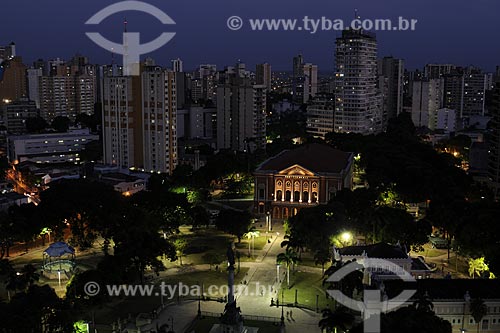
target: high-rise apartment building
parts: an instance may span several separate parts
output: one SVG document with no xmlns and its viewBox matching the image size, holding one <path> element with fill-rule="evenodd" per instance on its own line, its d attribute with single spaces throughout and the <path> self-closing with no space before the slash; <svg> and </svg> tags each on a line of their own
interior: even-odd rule
<svg viewBox="0 0 500 333">
<path fill-rule="evenodd" d="M 318 91 L 318 66 L 308 63 L 303 65 L 303 78 L 304 76 L 303 85 L 303 93 L 302 91 L 303 99 L 303 103 L 307 103 L 311 98 L 314 98 Z"/>
<path fill-rule="evenodd" d="M 488 170 L 490 184 L 496 199 L 500 199 L 500 82 L 497 82 L 493 93 L 492 107 L 490 109 L 490 114 L 492 118 L 489 125 L 491 129 L 488 139 L 489 147 Z"/>
<path fill-rule="evenodd" d="M 423 80 L 413 82 L 412 105 L 412 118 L 413 122 L 416 127 L 426 127 L 431 128 L 431 122 L 433 122 L 433 115 L 437 113 L 437 111 L 443 107 L 443 103 L 444 83 L 443 79 L 425 79 Z"/>
<path fill-rule="evenodd" d="M 140 76 L 109 76 L 104 78 L 102 93 L 103 97 L 103 133 L 104 157 L 105 163 L 116 165 L 124 169 L 135 168 L 142 170 L 154 172 L 161 172 L 171 174 L 177 165 L 176 102 L 176 77 L 174 72 L 157 67 L 142 67 Z"/>
<path fill-rule="evenodd" d="M 304 80 L 304 57 L 300 54 L 293 58 L 292 86 L 292 91 L 293 101 L 296 103 L 303 103 L 304 98 L 303 94 L 304 88 L 303 90 Z"/>
<path fill-rule="evenodd" d="M 14 42 L 13 42 L 6 46 L 0 46 L 0 65 L 3 61 L 12 60 L 16 55 L 16 46 Z"/>
<path fill-rule="evenodd" d="M 466 125 L 468 118 L 476 116 L 485 116 L 485 96 L 486 92 L 490 87 L 489 78 L 488 74 L 483 73 L 480 69 L 469 67 L 467 68 L 458 68 L 444 76 L 444 106 L 457 111 L 457 116 L 462 120 L 462 124 Z"/>
<path fill-rule="evenodd" d="M 28 95 L 29 99 L 35 102 L 37 108 L 39 109 L 40 107 L 40 87 L 39 89 L 40 82 L 40 78 L 43 74 L 43 70 L 38 68 L 29 68 L 31 69 L 27 69 L 27 75 Z"/>
<path fill-rule="evenodd" d="M 0 66 L 0 105 L 8 102 L 17 100 L 27 95 L 26 86 L 26 66 L 22 62 L 22 58 L 17 56 L 7 58 Z"/>
<path fill-rule="evenodd" d="M 243 64 L 238 64 L 236 68 L 228 68 L 224 74 L 223 82 L 217 86 L 217 149 L 228 149 L 239 151 L 265 149 L 266 141 L 266 86 L 262 85 L 254 85 Z"/>
<path fill-rule="evenodd" d="M 404 60 L 391 57 L 385 57 L 378 61 L 379 87 L 382 92 L 383 98 L 383 111 L 385 123 L 390 119 L 396 117 L 403 112 L 403 102 L 404 80 Z"/>
<path fill-rule="evenodd" d="M 336 51 L 335 96 L 336 100 L 335 115 L 335 132 L 370 134 L 377 133 L 383 130 L 383 117 L 381 104 L 382 100 L 381 94 L 378 88 L 377 61 L 377 43 L 375 35 L 361 30 L 349 30 L 342 31 L 342 36 L 336 39 Z"/>
<path fill-rule="evenodd" d="M 96 102 L 96 78 L 97 72 L 94 66 L 85 64 L 85 57 L 73 58 L 74 59 L 66 64 L 59 59 L 52 62 L 49 66 L 49 75 L 39 76 L 37 70 L 33 70 L 32 76 L 28 76 L 28 80 L 30 89 L 36 85 L 36 77 L 38 76 L 38 95 L 40 106 L 40 115 L 49 123 L 56 117 L 60 116 L 70 118 L 73 122 L 78 114 L 86 114 L 91 115 L 94 111 L 94 106 Z"/>
<path fill-rule="evenodd" d="M 180 59 L 178 58 L 171 61 L 172 65 L 172 70 L 177 73 L 178 72 L 184 72 L 183 67 L 183 61 Z"/>
<path fill-rule="evenodd" d="M 326 134 L 334 131 L 334 123 L 335 103 L 334 94 L 318 94 L 308 103 L 307 110 L 307 131 L 310 135 L 324 139 Z"/>
<path fill-rule="evenodd" d="M 265 64 L 258 64 L 256 67 L 256 84 L 259 85 L 265 85 L 268 91 L 272 91 L 272 74 L 271 65 L 267 63 L 263 63 Z"/>
<path fill-rule="evenodd" d="M 25 97 L 19 99 L 15 101 L 10 102 L 3 105 L 4 123 L 6 127 L 9 134 L 23 134 L 27 132 L 26 123 L 27 118 L 33 118 L 38 116 L 38 111 L 35 102 L 29 100 L 29 99 Z M 0 112 L 2 109 L 0 106 Z"/>
</svg>

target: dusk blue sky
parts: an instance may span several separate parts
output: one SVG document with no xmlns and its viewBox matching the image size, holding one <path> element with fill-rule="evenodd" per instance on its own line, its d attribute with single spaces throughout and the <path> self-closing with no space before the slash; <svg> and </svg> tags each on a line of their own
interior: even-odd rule
<svg viewBox="0 0 500 333">
<path fill-rule="evenodd" d="M 221 67 L 234 64 L 239 58 L 251 68 L 257 63 L 270 62 L 275 70 L 291 70 L 292 57 L 301 51 L 306 61 L 318 64 L 321 71 L 332 71 L 335 39 L 341 32 L 318 32 L 315 36 L 305 32 L 253 32 L 247 27 L 235 32 L 225 27 L 228 16 L 237 15 L 243 18 L 302 18 L 306 15 L 316 18 L 323 16 L 331 18 L 352 19 L 356 7 L 363 18 L 396 18 L 400 16 L 419 19 L 415 32 L 378 32 L 379 57 L 390 55 L 405 59 L 409 69 L 420 68 L 426 63 L 453 63 L 459 65 L 476 65 L 491 71 L 500 63 L 500 0 L 490 0 L 330 0 L 145 0 L 160 8 L 176 21 L 176 26 L 164 26 L 158 21 L 144 13 L 130 12 L 113 15 L 96 27 L 83 25 L 85 21 L 107 5 L 118 2 L 114 0 L 18 0 L 2 2 L 0 16 L 0 45 L 15 41 L 20 54 L 29 65 L 37 58 L 45 59 L 59 57 L 67 59 L 77 52 L 89 56 L 92 63 L 111 63 L 111 55 L 97 46 L 85 36 L 85 31 L 96 31 L 117 42 L 121 40 L 123 18 L 127 16 L 130 31 L 142 32 L 142 41 L 150 41 L 166 30 L 178 33 L 172 42 L 150 55 L 160 64 L 169 66 L 170 60 L 180 56 L 186 69 L 193 69 L 201 63 L 214 63 Z"/>
</svg>

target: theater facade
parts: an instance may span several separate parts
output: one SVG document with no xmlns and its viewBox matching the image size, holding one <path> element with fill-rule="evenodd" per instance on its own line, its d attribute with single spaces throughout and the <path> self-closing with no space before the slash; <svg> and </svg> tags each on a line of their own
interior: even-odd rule
<svg viewBox="0 0 500 333">
<path fill-rule="evenodd" d="M 353 166 L 354 154 L 338 150 L 324 144 L 307 144 L 293 150 L 286 150 L 262 163 L 254 173 L 255 180 L 254 201 L 254 213 L 258 216 L 270 215 L 274 219 L 284 219 L 297 214 L 300 209 L 328 203 L 331 198 L 339 191 L 345 188 L 352 189 L 353 183 Z"/>
</svg>

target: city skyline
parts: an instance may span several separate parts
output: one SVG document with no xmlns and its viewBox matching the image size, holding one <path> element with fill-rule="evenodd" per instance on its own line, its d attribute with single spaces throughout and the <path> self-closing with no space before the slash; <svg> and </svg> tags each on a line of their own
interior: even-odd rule
<svg viewBox="0 0 500 333">
<path fill-rule="evenodd" d="M 256 18 L 301 18 L 305 16 L 320 18 L 324 16 L 334 19 L 352 20 L 356 8 L 363 18 L 385 18 L 396 19 L 400 16 L 419 20 L 415 31 L 377 32 L 377 39 L 379 43 L 379 57 L 388 56 L 404 59 L 408 69 L 422 68 L 426 63 L 451 63 L 461 66 L 474 65 L 493 72 L 500 54 L 500 44 L 491 43 L 488 32 L 500 28 L 500 22 L 494 20 L 495 9 L 500 4 L 482 0 L 483 6 L 462 1 L 433 3 L 427 0 L 408 5 L 389 0 L 374 3 L 362 0 L 347 4 L 301 3 L 295 1 L 287 2 L 287 11 L 284 15 L 281 4 L 269 5 L 259 1 L 248 4 L 227 4 L 218 7 L 217 12 L 211 11 L 210 4 L 195 0 L 188 6 L 181 6 L 160 1 L 149 1 L 171 16 L 178 24 L 167 29 L 178 34 L 171 42 L 157 51 L 147 55 L 156 59 L 158 64 L 168 67 L 171 59 L 182 58 L 186 70 L 196 69 L 201 63 L 214 63 L 221 67 L 240 59 L 252 68 L 257 64 L 267 62 L 277 71 L 290 70 L 292 66 L 290 58 L 301 52 L 308 61 L 318 65 L 320 72 L 333 72 L 335 39 L 340 35 L 340 31 L 325 31 L 314 34 L 308 32 L 272 31 L 252 31 L 248 26 L 238 31 L 230 31 L 226 25 L 227 17 L 238 15 L 245 19 Z M 3 9 L 11 15 L 4 16 L 0 24 L 0 31 L 5 31 L 0 42 L 4 45 L 13 41 L 17 44 L 18 53 L 28 65 L 38 58 L 48 59 L 60 57 L 66 59 L 77 53 L 87 55 L 93 63 L 111 63 L 112 55 L 93 44 L 85 35 L 89 28 L 84 22 L 105 6 L 118 1 L 87 1 L 83 4 L 74 4 L 68 9 L 61 0 L 47 2 L 42 6 L 21 6 L 25 0 L 11 4 L 4 4 Z M 120 41 L 121 27 L 125 16 L 129 24 L 129 31 L 141 32 L 144 41 L 152 40 L 165 30 L 159 22 L 142 13 L 127 12 L 114 15 L 104 21 L 98 28 L 90 27 L 91 31 L 96 29 L 111 40 Z M 49 15 L 57 13 L 64 7 L 65 13 L 49 23 L 44 19 Z M 463 36 L 476 36 L 465 40 Z M 119 60 L 121 56 L 115 55 L 115 61 Z M 447 14 L 453 9 L 453 17 Z M 29 26 L 23 23 L 29 21 Z"/>
</svg>

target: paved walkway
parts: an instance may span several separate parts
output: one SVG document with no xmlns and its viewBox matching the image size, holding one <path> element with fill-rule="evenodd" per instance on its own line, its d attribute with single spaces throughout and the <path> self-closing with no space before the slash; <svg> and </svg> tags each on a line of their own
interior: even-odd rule
<svg viewBox="0 0 500 333">
<path fill-rule="evenodd" d="M 255 262 L 243 262 L 240 266 L 249 268 L 246 278 L 247 285 L 236 294 L 237 304 L 241 309 L 243 316 L 259 316 L 280 318 L 282 310 L 274 306 L 270 306 L 272 297 L 275 301 L 277 292 L 281 286 L 281 281 L 285 280 L 286 273 L 282 267 L 279 273 L 279 280 L 277 280 L 278 273 L 276 263 L 276 256 L 283 251 L 281 244 L 284 234 L 282 226 L 275 226 L 274 233 L 278 232 L 280 236 L 274 236 L 272 241 L 266 245 L 259 253 Z M 172 305 L 160 310 L 158 318 L 145 328 L 155 328 L 157 324 L 161 326 L 169 321 L 169 317 L 174 317 L 176 322 L 176 329 L 187 328 L 196 317 L 198 304 L 193 302 Z M 321 316 L 313 311 L 291 308 L 293 312 L 293 319 L 285 319 L 287 333 L 320 332 L 318 325 Z M 224 309 L 224 304 L 213 302 L 202 302 L 202 311 L 217 313 L 222 313 Z M 208 269 L 208 265 L 195 266 L 194 269 Z M 302 267 L 306 270 L 316 271 L 320 269 Z M 166 274 L 175 274 L 175 270 L 170 269 Z"/>
</svg>

